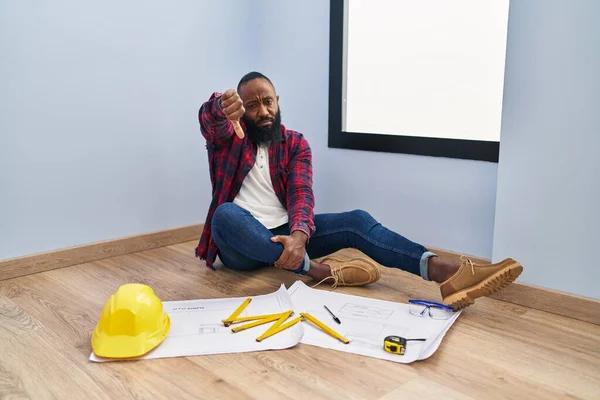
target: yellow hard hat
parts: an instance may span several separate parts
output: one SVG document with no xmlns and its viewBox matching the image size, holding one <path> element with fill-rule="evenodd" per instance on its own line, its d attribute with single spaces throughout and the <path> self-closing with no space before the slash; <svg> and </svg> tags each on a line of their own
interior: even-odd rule
<svg viewBox="0 0 600 400">
<path fill-rule="evenodd" d="M 159 345 L 165 338 L 170 328 L 170 317 L 163 309 L 162 303 L 150 286 L 135 283 L 120 286 L 116 292 L 112 294 L 105 304 L 101 313 L 99 321 L 92 335 L 91 344 L 94 352 L 98 357 L 113 358 L 129 358 L 144 355 Z"/>
</svg>

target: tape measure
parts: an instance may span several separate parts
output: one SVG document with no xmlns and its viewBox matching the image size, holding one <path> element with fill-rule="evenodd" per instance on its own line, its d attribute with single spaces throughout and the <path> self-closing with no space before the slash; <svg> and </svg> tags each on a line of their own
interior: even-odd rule
<svg viewBox="0 0 600 400">
<path fill-rule="evenodd" d="M 427 339 L 408 339 L 398 336 L 388 336 L 384 339 L 384 343 L 383 347 L 386 352 L 394 354 L 404 355 L 406 350 L 407 341 L 424 341 Z"/>
<path fill-rule="evenodd" d="M 407 343 L 406 339 L 398 336 L 387 336 L 384 340 L 384 350 L 389 353 L 397 354 L 402 355 L 405 353 L 406 347 L 406 343 Z"/>
</svg>

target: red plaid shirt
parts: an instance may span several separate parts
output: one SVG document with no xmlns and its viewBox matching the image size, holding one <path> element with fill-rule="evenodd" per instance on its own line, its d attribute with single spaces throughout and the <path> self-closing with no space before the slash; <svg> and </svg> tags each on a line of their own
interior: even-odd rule
<svg viewBox="0 0 600 400">
<path fill-rule="evenodd" d="M 196 256 L 206 261 L 207 266 L 214 269 L 213 265 L 219 250 L 211 236 L 211 226 L 212 218 L 217 207 L 224 203 L 233 201 L 238 193 L 246 176 L 254 165 L 257 149 L 256 145 L 246 137 L 240 140 L 236 135 L 231 122 L 226 118 L 221 106 L 220 99 L 221 93 L 213 93 L 208 101 L 203 104 L 198 112 L 201 132 L 205 139 L 208 153 L 209 169 L 212 187 L 212 199 L 201 237 L 195 252 Z M 290 232 L 298 230 L 304 232 L 309 238 L 315 232 L 314 219 L 314 198 L 312 188 L 312 153 L 308 143 L 301 133 L 287 129 L 281 125 L 281 141 L 272 143 L 269 149 L 269 160 L 270 174 L 275 192 L 280 201 L 287 209 L 289 218 Z M 243 129 L 245 123 L 240 121 Z"/>
</svg>

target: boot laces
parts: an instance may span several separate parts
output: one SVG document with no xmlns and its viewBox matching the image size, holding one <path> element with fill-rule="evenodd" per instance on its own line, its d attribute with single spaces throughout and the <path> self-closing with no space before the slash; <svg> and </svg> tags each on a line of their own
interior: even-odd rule
<svg viewBox="0 0 600 400">
<path fill-rule="evenodd" d="M 472 274 L 475 275 L 474 269 L 474 265 L 473 261 L 469 258 L 463 255 L 460 258 L 462 264 L 466 264 L 465 263 L 470 265 Z"/>
<path fill-rule="evenodd" d="M 345 282 L 342 271 L 343 267 L 333 269 L 330 265 L 331 271 L 331 275 L 323 279 L 319 282 L 311 287 L 313 287 L 313 288 L 328 280 L 333 279 L 334 281 L 331 288 L 333 289 L 337 288 L 338 284 L 346 285 L 345 284 Z"/>
</svg>

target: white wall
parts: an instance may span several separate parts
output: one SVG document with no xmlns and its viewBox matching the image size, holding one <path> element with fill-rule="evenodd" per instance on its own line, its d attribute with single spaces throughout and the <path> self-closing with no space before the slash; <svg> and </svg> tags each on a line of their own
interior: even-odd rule
<svg viewBox="0 0 600 400">
<path fill-rule="evenodd" d="M 33 1 L 0 1 L 0 259 L 18 256 L 102 240 L 203 222 L 210 200 L 210 187 L 204 142 L 199 130 L 196 111 L 212 91 L 235 87 L 239 79 L 250 67 L 250 60 L 257 45 L 247 33 L 253 25 L 243 18 L 250 6 L 244 0 L 212 1 L 183 0 L 171 3 L 157 0 L 82 2 L 75 0 Z"/>
<path fill-rule="evenodd" d="M 284 124 L 305 133 L 314 150 L 317 213 L 364 208 L 389 227 L 423 243 L 485 257 L 501 258 L 512 255 L 525 263 L 523 281 L 598 298 L 599 269 L 593 264 L 594 246 L 598 240 L 599 163 L 593 159 L 599 144 L 600 89 L 596 71 L 600 70 L 600 30 L 592 19 L 600 7 L 594 0 L 560 3 L 512 2 L 511 9 L 497 210 L 496 205 L 497 164 L 481 162 L 327 148 L 329 3 L 324 1 L 246 3 L 242 0 L 219 2 L 188 0 L 173 4 L 156 1 L 87 3 L 65 0 L 43 3 L 25 1 L 0 3 L 0 255 L 0 259 L 145 232 L 203 222 L 210 198 L 206 153 L 196 117 L 198 107 L 212 91 L 235 86 L 243 73 L 256 68 L 272 78 L 280 95 Z"/>
<path fill-rule="evenodd" d="M 288 127 L 303 132 L 313 148 L 316 212 L 332 212 L 361 208 L 370 212 L 385 225 L 423 243 L 483 257 L 491 258 L 497 169 L 497 164 L 473 161 L 335 149 L 327 148 L 329 49 L 329 1 L 307 0 L 300 2 L 264 0 L 258 9 L 262 24 L 262 56 L 255 67 L 272 79 L 281 98 L 282 120 Z"/>
<path fill-rule="evenodd" d="M 600 26 L 597 19 L 600 14 L 600 2 L 595 0 L 557 1 L 545 0 L 541 8 L 541 2 L 511 2 L 506 69 L 505 90 L 493 256 L 496 261 L 509 255 L 521 260 L 525 267 L 521 281 L 600 299 L 600 270 L 595 259 L 600 237 L 600 162 L 597 155 L 600 148 Z"/>
</svg>

